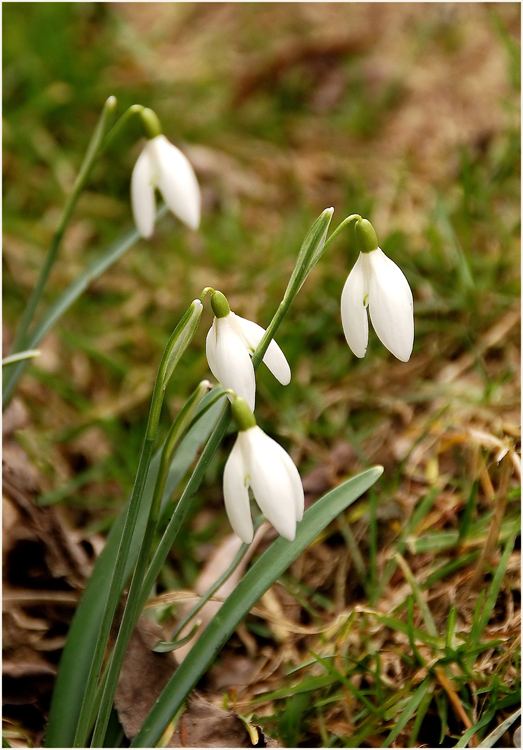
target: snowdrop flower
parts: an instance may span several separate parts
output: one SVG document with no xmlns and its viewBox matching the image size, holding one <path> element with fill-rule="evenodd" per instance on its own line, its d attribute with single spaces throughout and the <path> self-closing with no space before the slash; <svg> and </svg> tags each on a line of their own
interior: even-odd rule
<svg viewBox="0 0 523 750">
<path fill-rule="evenodd" d="M 243 398 L 234 398 L 231 408 L 239 429 L 237 439 L 225 466 L 223 482 L 224 501 L 227 514 L 233 530 L 245 544 L 253 540 L 253 525 L 250 508 L 249 495 L 249 486 L 260 509 L 277 531 L 288 540 L 293 541 L 296 533 L 296 523 L 302 519 L 304 510 L 304 490 L 299 473 L 289 454 L 275 441 L 264 433 L 257 425 L 254 417 Z"/>
<path fill-rule="evenodd" d="M 197 229 L 200 221 L 200 190 L 195 174 L 186 156 L 162 135 L 158 119 L 152 110 L 144 109 L 141 115 L 148 134 L 148 140 L 137 161 L 132 174 L 131 185 L 131 198 L 134 220 L 141 235 L 145 238 L 149 238 L 153 232 L 155 217 L 155 188 L 159 190 L 171 212 L 191 228 Z"/>
<path fill-rule="evenodd" d="M 206 339 L 206 354 L 210 370 L 224 389 L 230 389 L 246 401 L 250 410 L 254 411 L 255 399 L 255 375 L 251 357 L 266 331 L 262 327 L 231 312 L 226 297 L 220 292 L 215 291 L 210 298 L 215 317 Z M 282 385 L 288 385 L 291 377 L 290 368 L 281 349 L 273 339 L 269 345 L 263 359 L 267 366 Z"/>
<path fill-rule="evenodd" d="M 364 219 L 359 219 L 355 225 L 356 242 L 360 250 L 358 259 L 347 279 L 341 296 L 341 314 L 344 333 L 350 348 L 357 357 L 365 357 L 368 341 L 368 331 L 367 306 L 372 324 L 381 342 L 400 360 L 407 362 L 412 354 L 414 334 L 413 305 L 412 293 L 407 280 L 400 268 L 378 248 L 376 235 L 371 223 Z"/>
</svg>

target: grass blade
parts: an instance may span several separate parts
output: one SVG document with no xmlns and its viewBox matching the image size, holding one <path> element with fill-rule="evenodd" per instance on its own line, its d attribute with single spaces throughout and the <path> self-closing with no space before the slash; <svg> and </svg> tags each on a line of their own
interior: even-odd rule
<svg viewBox="0 0 523 750">
<path fill-rule="evenodd" d="M 521 713 L 521 708 L 520 708 L 505 720 L 495 729 L 479 743 L 479 747 L 493 747 L 494 745 L 514 722 L 520 717 Z"/>
<path fill-rule="evenodd" d="M 422 614 L 425 625 L 430 635 L 437 637 L 438 633 L 429 608 L 419 586 L 405 560 L 398 552 L 394 557 L 400 566 L 407 581 L 411 587 L 417 604 Z"/>
<path fill-rule="evenodd" d="M 425 679 L 414 693 L 408 702 L 397 723 L 384 742 L 382 746 L 384 748 L 389 747 L 405 726 L 418 707 L 424 699 L 430 688 L 432 679 L 429 675 Z"/>
</svg>

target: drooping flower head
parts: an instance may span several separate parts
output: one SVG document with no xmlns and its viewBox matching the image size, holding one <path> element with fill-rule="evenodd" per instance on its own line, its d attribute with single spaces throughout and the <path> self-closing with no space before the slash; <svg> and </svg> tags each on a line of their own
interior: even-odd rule
<svg viewBox="0 0 523 750">
<path fill-rule="evenodd" d="M 359 218 L 354 227 L 357 247 L 361 252 L 344 286 L 341 299 L 341 314 L 344 333 L 350 348 L 357 357 L 365 357 L 368 341 L 368 329 L 367 306 L 369 311 L 371 322 L 381 342 L 400 360 L 407 362 L 412 354 L 414 335 L 413 304 L 412 292 L 407 280 L 400 268 L 378 248 L 376 233 L 369 221 Z"/>
<path fill-rule="evenodd" d="M 221 292 L 214 291 L 211 296 L 211 303 L 215 317 L 206 339 L 206 354 L 210 370 L 222 386 L 233 391 L 247 402 L 252 412 L 255 405 L 255 375 L 251 357 L 266 332 L 262 327 L 231 312 L 227 299 Z M 288 385 L 291 377 L 290 369 L 284 354 L 273 339 L 266 350 L 263 361 L 282 385 Z"/>
<path fill-rule="evenodd" d="M 252 412 L 242 398 L 234 398 L 232 402 L 232 412 L 239 429 L 237 439 L 225 466 L 223 482 L 224 501 L 228 517 L 234 532 L 246 543 L 251 543 L 253 536 L 253 525 L 250 508 L 249 487 L 262 512 L 279 533 L 287 539 L 293 542 L 296 532 L 296 523 L 302 519 L 304 510 L 304 495 L 302 482 L 296 466 L 287 452 L 275 441 L 264 433 L 257 425 Z"/>
<path fill-rule="evenodd" d="M 201 199 L 199 186 L 193 170 L 186 156 L 161 134 L 160 122 L 152 110 L 144 109 L 142 113 L 142 120 L 147 131 L 148 139 L 137 161 L 132 174 L 131 185 L 131 198 L 134 220 L 141 235 L 146 238 L 153 234 L 155 215 L 155 189 L 159 190 L 171 212 L 191 228 L 197 229 L 199 225 Z"/>
</svg>

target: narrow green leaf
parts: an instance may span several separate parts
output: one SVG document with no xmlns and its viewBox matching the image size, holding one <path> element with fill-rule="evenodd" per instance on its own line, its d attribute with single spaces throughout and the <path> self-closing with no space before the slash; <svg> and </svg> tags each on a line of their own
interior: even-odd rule
<svg viewBox="0 0 523 750">
<path fill-rule="evenodd" d="M 33 345 L 27 345 L 27 333 L 43 295 L 49 275 L 56 260 L 61 242 L 77 202 L 84 188 L 90 173 L 99 155 L 102 142 L 115 110 L 117 102 L 115 96 L 110 96 L 106 101 L 88 146 L 81 166 L 71 191 L 68 195 L 57 227 L 46 255 L 34 288 L 26 305 L 13 342 L 12 353 L 16 353 L 23 348 L 33 348 Z"/>
<path fill-rule="evenodd" d="M 507 540 L 503 554 L 497 567 L 485 601 L 485 605 L 480 617 L 479 626 L 479 633 L 482 634 L 489 621 L 495 606 L 504 578 L 505 574 L 515 542 L 516 537 L 519 532 L 519 523 L 515 525 L 512 536 Z"/>
<path fill-rule="evenodd" d="M 112 623 L 116 613 L 125 579 L 128 558 L 131 544 L 141 509 L 145 502 L 144 492 L 156 442 L 161 411 L 165 395 L 166 374 L 169 370 L 173 352 L 179 349 L 185 350 L 192 338 L 196 329 L 193 324 L 193 317 L 199 320 L 203 306 L 199 299 L 193 302 L 169 338 L 163 353 L 153 389 L 145 434 L 139 458 L 137 471 L 130 500 L 127 506 L 120 539 L 110 579 L 108 593 L 101 595 L 104 601 L 103 612 L 91 663 L 89 667 L 73 747 L 84 747 L 89 734 L 93 706 L 96 700 L 96 690 L 100 677 Z M 110 707 L 102 703 L 102 709 L 107 712 L 104 716 L 104 723 L 108 720 Z M 184 335 L 187 327 L 190 331 L 190 335 Z M 150 501 L 148 507 L 148 517 L 150 512 Z"/>
<path fill-rule="evenodd" d="M 16 353 L 8 356 L 2 359 L 2 367 L 14 364 L 25 360 L 41 356 L 40 350 L 35 349 L 31 349 Z"/>
<path fill-rule="evenodd" d="M 396 691 L 389 699 L 385 701 L 381 707 L 381 715 L 378 719 L 374 716 L 367 717 L 358 728 L 358 731 L 352 735 L 347 741 L 351 743 L 344 746 L 359 748 L 362 744 L 370 735 L 383 731 L 383 724 L 386 715 L 391 713 L 394 715 L 398 705 L 408 700 L 411 690 L 411 685 L 408 683 Z M 355 717 L 355 721 L 360 721 L 361 717 L 359 715 Z"/>
<path fill-rule="evenodd" d="M 449 613 L 447 622 L 446 633 L 446 647 L 449 649 L 456 650 L 457 646 L 456 639 L 456 629 L 457 611 L 456 606 L 452 603 Z"/>
<path fill-rule="evenodd" d="M 474 481 L 465 507 L 464 512 L 459 524 L 459 530 L 458 543 L 461 543 L 467 536 L 469 532 L 472 519 L 476 505 L 479 485 L 478 480 Z"/>
<path fill-rule="evenodd" d="M 446 694 L 442 691 L 435 691 L 434 696 L 439 719 L 440 719 L 440 730 L 439 745 L 442 745 L 444 739 L 447 733 L 448 727 L 448 706 Z"/>
<path fill-rule="evenodd" d="M 332 676 L 349 690 L 367 709 L 371 713 L 375 715 L 379 715 L 379 711 L 365 696 L 357 687 L 350 682 L 350 680 L 326 660 L 316 654 L 311 649 L 311 652 L 317 660 L 328 672 Z"/>
<path fill-rule="evenodd" d="M 405 726 L 426 696 L 431 684 L 432 678 L 431 676 L 427 676 L 409 700 L 402 714 L 397 722 L 395 727 L 390 733 L 382 745 L 383 748 L 389 747 Z"/>
<path fill-rule="evenodd" d="M 412 652 L 420 665 L 425 666 L 426 660 L 422 656 L 417 647 L 415 642 L 414 629 L 414 600 L 412 595 L 408 595 L 407 602 L 408 610 L 407 615 L 408 637 Z"/>
<path fill-rule="evenodd" d="M 104 602 L 121 536 L 125 511 L 124 507 L 112 527 L 103 550 L 95 565 L 74 616 L 62 656 L 53 694 L 46 738 L 46 748 L 72 747 L 74 736 L 85 689 L 85 683 L 98 637 Z M 202 445 L 208 438 L 222 414 L 222 403 L 212 405 L 207 415 L 192 428 L 182 442 L 171 465 L 162 501 L 162 505 L 167 512 L 173 492 L 193 462 Z M 144 491 L 144 500 L 140 509 L 134 534 L 130 546 L 125 575 L 127 581 L 136 562 L 159 469 L 161 451 L 158 451 L 150 466 Z M 209 393 L 203 398 L 200 408 L 204 408 L 213 395 Z"/>
<path fill-rule="evenodd" d="M 256 705 L 256 703 L 263 703 L 269 701 L 281 699 L 302 692 L 307 692 L 320 689 L 332 685 L 338 681 L 337 677 L 333 675 L 323 675 L 318 677 L 306 678 L 301 682 L 291 686 L 282 688 L 259 695 L 252 699 L 252 705 Z"/>
<path fill-rule="evenodd" d="M 479 743 L 479 747 L 493 747 L 494 745 L 510 727 L 520 716 L 522 710 L 520 708 L 505 720 L 495 729 Z"/>
<path fill-rule="evenodd" d="M 427 604 L 420 588 L 405 560 L 398 552 L 395 557 L 403 572 L 406 579 L 411 587 L 418 606 L 421 611 L 426 628 L 431 635 L 437 637 L 438 633 L 429 608 Z"/>
<path fill-rule="evenodd" d="M 178 649 L 191 640 L 195 635 L 201 624 L 201 620 L 197 620 L 187 635 L 177 640 L 165 641 L 159 641 L 152 650 L 157 653 L 168 653 Z"/>
<path fill-rule="evenodd" d="M 479 594 L 474 609 L 472 620 L 472 624 L 467 641 L 467 645 L 469 646 L 479 642 L 481 636 L 480 623 L 480 613 L 481 613 L 486 594 L 485 590 L 479 591 Z"/>
<path fill-rule="evenodd" d="M 327 525 L 352 503 L 376 481 L 383 471 L 382 467 L 374 467 L 347 481 L 327 494 L 307 510 L 302 521 L 298 524 L 296 537 L 293 543 L 279 537 L 250 569 L 211 621 L 160 696 L 132 744 L 133 747 L 153 747 L 158 741 L 170 721 L 200 677 L 210 665 L 223 645 L 263 594 Z"/>
<path fill-rule="evenodd" d="M 419 705 L 413 725 L 413 728 L 409 740 L 408 747 L 414 747 L 418 735 L 432 700 L 434 688 L 435 686 L 433 680 L 429 686 Z"/>
<path fill-rule="evenodd" d="M 181 645 L 181 642 L 176 640 L 189 622 L 197 615 L 204 606 L 229 578 L 243 559 L 250 546 L 249 544 L 243 543 L 234 558 L 230 565 L 224 572 L 205 593 L 180 622 L 172 634 L 170 643 L 175 642 L 177 645 L 165 650 L 173 650 Z M 253 532 L 255 533 L 261 525 L 265 518 L 262 514 L 256 521 L 253 526 Z M 187 642 L 190 638 L 184 638 L 183 643 Z"/>
<path fill-rule="evenodd" d="M 325 243 L 329 226 L 334 212 L 334 208 L 329 208 L 324 210 L 309 229 L 302 243 L 294 269 L 288 284 L 286 295 L 289 293 L 297 294 L 305 279 L 321 256 Z"/>
<path fill-rule="evenodd" d="M 488 713 L 484 714 L 478 722 L 465 731 L 460 739 L 455 746 L 456 748 L 467 747 L 470 740 L 479 730 L 486 726 L 491 722 L 495 715 L 495 711 L 489 711 Z"/>
<path fill-rule="evenodd" d="M 455 572 L 455 571 L 467 566 L 480 555 L 480 550 L 475 550 L 467 554 L 460 555 L 457 559 L 449 561 L 436 568 L 432 574 L 428 576 L 422 585 L 422 589 L 428 589 L 438 581 Z"/>
<path fill-rule="evenodd" d="M 407 536 L 411 534 L 416 534 L 418 527 L 421 523 L 428 515 L 436 499 L 440 493 L 440 489 L 438 485 L 430 489 L 424 497 L 422 497 L 413 512 L 411 517 L 408 519 L 405 527 L 404 536 Z"/>
<path fill-rule="evenodd" d="M 148 502 L 149 514 L 141 543 L 141 547 L 133 574 L 114 647 L 106 671 L 99 710 L 92 738 L 92 744 L 96 747 L 103 743 L 111 712 L 119 676 L 129 641 L 136 625 L 143 607 L 142 586 L 153 543 L 163 494 L 172 457 L 176 448 L 191 425 L 199 404 L 208 391 L 210 385 L 209 381 L 203 381 L 195 390 L 177 416 L 172 425 L 163 448 L 160 467 L 153 495 L 152 502 Z M 180 325 L 181 333 L 175 340 L 171 352 L 180 347 L 184 348 L 191 339 L 200 316 L 203 304 L 197 299 L 189 308 L 190 316 L 183 319 Z M 160 376 L 165 381 L 171 358 L 169 358 L 165 371 L 160 370 Z M 192 333 L 188 336 L 184 333 L 185 329 L 192 329 Z M 220 389 L 222 398 L 224 390 Z"/>
<path fill-rule="evenodd" d="M 444 648 L 444 643 L 442 639 L 434 636 L 418 628 L 412 627 L 397 618 L 393 616 L 384 614 L 367 608 L 359 608 L 358 611 L 363 612 L 372 616 L 380 622 L 393 630 L 403 633 L 409 637 L 409 633 L 418 640 L 431 648 L 440 649 Z"/>
<path fill-rule="evenodd" d="M 176 342 L 172 348 L 168 358 L 163 376 L 162 387 L 165 389 L 170 379 L 188 344 L 192 339 L 195 333 L 199 323 L 203 309 L 202 303 L 199 299 L 195 299 L 180 321 L 175 332 L 176 338 Z"/>
<path fill-rule="evenodd" d="M 324 210 L 309 230 L 303 242 L 295 265 L 284 295 L 283 299 L 265 332 L 252 357 L 252 363 L 255 370 L 259 366 L 270 343 L 289 308 L 315 263 L 319 258 L 325 245 L 325 239 L 334 209 L 330 208 Z M 320 255 L 317 254 L 321 250 Z"/>
<path fill-rule="evenodd" d="M 44 337 L 53 326 L 76 301 L 94 280 L 98 278 L 133 246 L 141 237 L 136 229 L 132 229 L 122 236 L 97 258 L 64 290 L 47 310 L 28 335 L 26 346 L 31 349 L 37 347 Z M 28 364 L 28 359 L 10 366 L 4 382 L 3 397 L 3 406 L 8 402 L 20 377 Z M 167 211 L 166 205 L 162 205 L 157 211 L 156 220 L 162 217 Z"/>
</svg>

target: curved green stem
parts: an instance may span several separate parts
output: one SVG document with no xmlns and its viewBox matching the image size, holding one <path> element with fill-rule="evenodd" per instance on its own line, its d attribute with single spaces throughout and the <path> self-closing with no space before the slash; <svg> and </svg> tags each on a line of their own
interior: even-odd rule
<svg viewBox="0 0 523 750">
<path fill-rule="evenodd" d="M 343 220 L 340 224 L 332 233 L 330 237 L 326 240 L 324 248 L 325 250 L 329 245 L 344 228 L 354 221 L 360 220 L 363 218 L 358 214 L 353 214 Z"/>
<path fill-rule="evenodd" d="M 324 210 L 309 230 L 301 246 L 295 266 L 282 300 L 262 339 L 252 357 L 254 369 L 258 367 L 266 351 L 280 324 L 307 277 L 323 253 L 326 240 L 326 236 L 334 210 L 329 208 Z"/>
<path fill-rule="evenodd" d="M 209 292 L 214 293 L 215 291 L 216 290 L 212 287 L 205 287 L 202 291 L 202 292 L 199 298 L 202 303 L 206 296 Z"/>
<path fill-rule="evenodd" d="M 83 162 L 72 189 L 66 201 L 59 223 L 52 240 L 38 279 L 26 306 L 12 345 L 12 353 L 18 352 L 26 343 L 27 332 L 43 294 L 46 283 L 57 256 L 62 239 L 79 197 L 84 188 L 92 168 L 98 156 L 109 120 L 113 113 L 116 106 L 116 98 L 112 96 L 107 99 L 86 152 Z"/>
<path fill-rule="evenodd" d="M 116 137 L 123 129 L 129 120 L 136 114 L 140 114 L 144 109 L 143 105 L 135 104 L 129 107 L 122 115 L 107 134 L 100 148 L 100 154 L 104 152 Z"/>
</svg>

